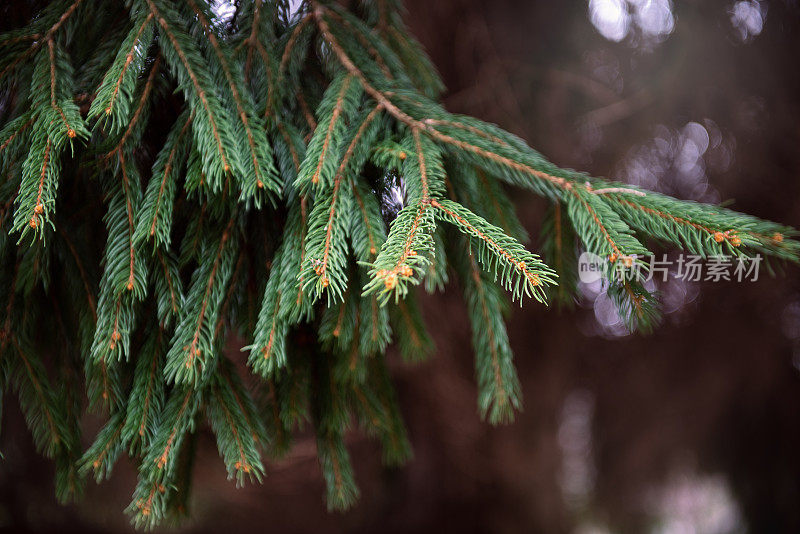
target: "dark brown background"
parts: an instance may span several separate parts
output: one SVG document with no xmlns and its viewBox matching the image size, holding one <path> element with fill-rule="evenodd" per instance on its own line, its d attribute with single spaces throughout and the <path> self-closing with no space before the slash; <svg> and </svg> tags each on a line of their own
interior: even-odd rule
<svg viewBox="0 0 800 534">
<path fill-rule="evenodd" d="M 402 469 L 384 470 L 376 445 L 356 433 L 349 438 L 363 497 L 352 512 L 328 514 L 322 501 L 323 487 L 312 440 L 301 438 L 288 460 L 269 466 L 265 483 L 237 490 L 227 481 L 210 435 L 203 435 L 196 470 L 193 520 L 183 527 L 188 533 L 251 528 L 282 532 L 403 532 L 433 529 L 475 532 L 597 532 L 690 532 L 675 526 L 699 525 L 697 532 L 800 532 L 800 286 L 797 267 L 789 267 L 784 275 L 752 282 L 669 286 L 671 309 L 662 327 L 649 337 L 623 336 L 597 321 L 590 298 L 573 313 L 531 305 L 513 311 L 509 328 L 525 396 L 525 409 L 512 426 L 493 428 L 479 421 L 467 322 L 457 289 L 425 299 L 425 312 L 439 349 L 432 361 L 412 367 L 393 366 L 416 458 Z M 800 181 L 800 68 L 800 11 L 795 0 L 760 2 L 765 21 L 761 33 L 743 40 L 730 18 L 734 2 L 692 0 L 670 5 L 675 27 L 657 43 L 638 26 L 620 44 L 607 40 L 591 24 L 587 1 L 409 1 L 408 22 L 438 65 L 449 89 L 444 101 L 451 110 L 473 114 L 518 133 L 558 164 L 621 179 L 634 179 L 660 167 L 656 188 L 680 197 L 713 200 L 735 199 L 733 208 L 800 227 L 797 198 Z M 99 487 L 90 483 L 84 503 L 64 508 L 54 504 L 50 464 L 34 455 L 13 399 L 7 397 L 0 447 L 6 458 L 0 465 L 0 528 L 45 532 L 55 528 L 100 532 L 131 529 L 121 511 L 129 501 L 136 471 L 123 459 L 113 479 Z M 693 161 L 686 153 L 687 122 L 702 124 L 721 141 Z M 522 220 L 535 236 L 544 205 L 526 194 L 515 194 Z M 13 16 L 14 2 L 0 8 L 0 16 Z"/>
</svg>

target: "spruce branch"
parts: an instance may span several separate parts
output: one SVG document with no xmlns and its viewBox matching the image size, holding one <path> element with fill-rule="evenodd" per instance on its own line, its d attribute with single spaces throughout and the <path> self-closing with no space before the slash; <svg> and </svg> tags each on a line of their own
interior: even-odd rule
<svg viewBox="0 0 800 534">
<path fill-rule="evenodd" d="M 202 165 L 203 171 L 215 189 L 220 187 L 222 177 L 230 171 L 238 176 L 243 174 L 238 161 L 229 118 L 218 100 L 213 87 L 212 77 L 203 66 L 201 52 L 195 48 L 192 38 L 173 21 L 180 19 L 178 15 L 169 5 L 161 3 L 157 6 L 155 0 L 146 0 L 149 8 L 167 38 L 158 41 L 176 76 L 185 88 L 187 99 L 196 102 L 195 108 L 202 110 L 203 120 L 193 120 L 193 127 L 198 145 L 215 147 L 215 151 L 210 151 L 202 153 Z"/>
<path fill-rule="evenodd" d="M 255 114 L 255 108 L 248 92 L 243 90 L 244 84 L 243 74 L 232 66 L 233 62 L 226 47 L 222 47 L 205 13 L 194 0 L 186 0 L 197 17 L 221 67 L 232 97 L 247 143 L 248 158 L 245 158 L 242 180 L 242 199 L 254 198 L 258 200 L 257 192 L 266 188 L 274 192 L 279 191 L 278 178 L 272 160 L 272 152 L 262 125 L 259 118 Z M 237 136 L 240 140 L 243 136 Z"/>
<path fill-rule="evenodd" d="M 546 300 L 545 286 L 557 284 L 555 272 L 544 264 L 537 256 L 530 253 L 516 240 L 508 236 L 499 228 L 495 227 L 457 203 L 444 199 L 431 201 L 431 205 L 436 208 L 438 216 L 457 226 L 462 232 L 471 237 L 471 241 L 478 249 L 477 258 L 489 272 L 495 273 L 495 277 L 500 277 L 506 289 L 512 292 L 512 298 L 521 300 L 523 296 L 532 297 L 541 302 Z"/>
<path fill-rule="evenodd" d="M 133 94 L 139 73 L 143 69 L 147 54 L 148 43 L 152 40 L 154 32 L 153 12 L 148 12 L 137 17 L 130 31 L 122 43 L 112 64 L 106 73 L 88 112 L 89 118 L 97 118 L 108 117 L 110 121 L 109 131 L 113 132 L 119 129 L 128 122 L 130 114 L 130 108 L 133 98 Z"/>
<path fill-rule="evenodd" d="M 479 412 L 492 423 L 511 421 L 523 398 L 506 329 L 507 297 L 572 302 L 577 292 L 577 255 L 584 249 L 605 258 L 608 295 L 630 329 L 649 330 L 659 322 L 657 295 L 641 278 L 616 277 L 620 264 L 632 275 L 651 245 L 666 243 L 703 256 L 729 255 L 755 262 L 758 256 L 797 262 L 800 249 L 794 229 L 718 207 L 684 201 L 558 167 L 517 137 L 490 123 L 448 112 L 437 100 L 443 86 L 431 63 L 405 27 L 399 0 L 378 0 L 351 10 L 341 3 L 309 1 L 292 10 L 287 1 L 238 1 L 233 20 L 220 22 L 210 1 L 133 0 L 108 6 L 76 0 L 58 0 L 36 14 L 28 26 L 0 35 L 0 83 L 11 96 L 0 126 L 0 330 L 0 391 L 15 390 L 38 449 L 55 461 L 56 494 L 62 499 L 79 494 L 84 477 L 106 478 L 124 450 L 138 466 L 139 478 L 129 510 L 135 525 L 149 528 L 187 514 L 197 426 L 211 428 L 227 473 L 239 483 L 262 480 L 265 470 L 262 454 L 278 458 L 289 450 L 294 434 L 312 423 L 329 506 L 343 510 L 359 496 L 345 437 L 353 423 L 382 444 L 384 462 L 395 465 L 412 457 L 385 356 L 393 339 L 407 362 L 422 360 L 434 351 L 415 285 L 432 292 L 460 285 L 472 329 Z M 505 186 L 523 187 L 549 201 L 541 233 L 543 260 L 522 246 L 528 239 Z M 107 419 L 85 452 L 79 449 L 82 409 L 98 412 Z M 252 385 L 223 351 L 246 338 L 247 371 L 256 376 Z M 52 368 L 65 376 L 56 384 L 47 375 Z"/>
<path fill-rule="evenodd" d="M 73 14 L 84 0 L 74 0 L 70 5 L 65 1 L 53 3 L 47 14 L 43 19 L 48 20 L 56 14 L 56 10 L 65 5 L 69 5 L 68 6 L 53 24 L 43 33 L 38 33 L 22 36 L 9 36 L 9 38 L 0 40 L 0 45 L 7 46 L 31 40 L 33 41 L 28 48 L 8 62 L 0 73 L 0 82 L 11 72 L 36 52 L 45 43 L 49 43 L 58 31 Z"/>
<path fill-rule="evenodd" d="M 139 243 L 152 239 L 156 247 L 169 247 L 171 240 L 172 214 L 177 187 L 176 175 L 188 152 L 188 142 L 186 135 L 193 118 L 192 113 L 184 112 L 173 127 L 153 166 L 152 177 L 148 184 L 145 194 L 142 207 L 137 220 L 134 241 Z"/>
<path fill-rule="evenodd" d="M 203 248 L 204 261 L 195 272 L 184 305 L 184 310 L 176 327 L 170 349 L 167 355 L 165 370 L 167 380 L 175 383 L 197 384 L 212 364 L 216 352 L 213 346 L 215 338 L 214 330 L 225 293 L 234 265 L 236 240 L 234 227 L 235 217 L 232 217 L 217 239 L 210 238 L 205 241 Z"/>
</svg>

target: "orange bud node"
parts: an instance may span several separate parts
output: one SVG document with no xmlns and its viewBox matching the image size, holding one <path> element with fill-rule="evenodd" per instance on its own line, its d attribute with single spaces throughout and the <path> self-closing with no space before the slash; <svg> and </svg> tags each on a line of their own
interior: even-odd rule
<svg viewBox="0 0 800 534">
<path fill-rule="evenodd" d="M 385 281 L 385 285 L 386 289 L 390 289 L 390 290 L 396 287 L 397 283 L 397 275 L 394 273 L 388 273 L 390 274 L 386 275 Z"/>
<path fill-rule="evenodd" d="M 713 236 L 716 242 L 720 243 L 720 242 L 724 241 L 725 237 L 723 233 L 718 231 L 713 234 Z"/>
</svg>

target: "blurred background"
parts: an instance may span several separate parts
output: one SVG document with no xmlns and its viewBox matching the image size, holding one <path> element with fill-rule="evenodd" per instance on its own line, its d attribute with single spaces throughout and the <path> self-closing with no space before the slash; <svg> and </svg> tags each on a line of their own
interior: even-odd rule
<svg viewBox="0 0 800 534">
<path fill-rule="evenodd" d="M 600 287 L 585 285 L 577 309 L 561 312 L 533 304 L 512 311 L 508 327 L 524 392 L 525 408 L 512 425 L 494 428 L 479 420 L 468 322 L 457 289 L 424 298 L 424 311 L 438 348 L 433 360 L 407 367 L 394 352 L 389 356 L 416 457 L 402 469 L 383 469 L 377 445 L 355 432 L 348 439 L 363 497 L 348 514 L 327 513 L 313 438 L 300 436 L 289 458 L 269 465 L 265 483 L 237 490 L 227 479 L 211 435 L 200 435 L 191 518 L 180 530 L 195 533 L 258 528 L 275 532 L 404 532 L 437 529 L 448 532 L 672 533 L 800 532 L 800 274 L 794 265 L 775 279 L 762 274 L 757 282 L 686 283 L 673 279 L 662 285 L 666 314 L 663 326 L 650 336 L 628 335 Z M 449 89 L 444 99 L 448 109 L 492 121 L 519 135 L 559 165 L 613 178 L 686 199 L 727 203 L 735 209 L 800 227 L 800 74 L 800 7 L 796 0 L 593 0 L 555 1 L 407 0 L 408 23 L 438 66 Z M 90 483 L 83 503 L 61 508 L 53 498 L 52 465 L 36 455 L 13 399 L 9 397 L 0 438 L 0 530 L 48 532 L 53 531 L 112 532 L 132 530 L 123 514 L 135 482 L 135 468 L 123 458 L 110 481 L 100 486 Z M 514 194 L 522 221 L 535 237 L 546 205 L 529 194 Z"/>
</svg>

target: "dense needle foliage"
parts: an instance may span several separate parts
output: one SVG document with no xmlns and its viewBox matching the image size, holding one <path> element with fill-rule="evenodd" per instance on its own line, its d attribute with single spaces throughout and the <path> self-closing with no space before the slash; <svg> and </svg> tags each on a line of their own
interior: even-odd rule
<svg viewBox="0 0 800 534">
<path fill-rule="evenodd" d="M 442 86 L 432 65 L 405 28 L 396 0 L 341 3 L 305 1 L 294 11 L 286 1 L 240 0 L 230 16 L 220 17 L 219 3 L 206 0 L 62 0 L 49 3 L 26 27 L 0 35 L 0 326 L 0 387 L 17 393 L 38 450 L 55 461 L 58 498 L 75 497 L 88 474 L 103 480 L 124 452 L 139 463 L 139 479 L 129 510 L 136 525 L 149 526 L 186 513 L 197 426 L 208 424 L 230 476 L 240 482 L 264 477 L 263 453 L 278 457 L 289 449 L 292 432 L 309 423 L 313 426 L 330 508 L 346 508 L 358 495 L 343 436 L 353 423 L 382 442 L 386 463 L 403 463 L 411 454 L 383 355 L 393 339 L 407 360 L 421 360 L 434 350 L 414 297 L 418 285 L 435 292 L 457 277 L 472 325 L 479 410 L 492 423 L 510 420 L 522 401 L 503 318 L 508 300 L 573 299 L 578 251 L 588 250 L 606 259 L 605 279 L 630 327 L 649 328 L 657 319 L 657 303 L 641 284 L 648 240 L 678 246 L 705 257 L 723 254 L 746 258 L 758 254 L 795 261 L 798 247 L 789 228 L 717 207 L 682 201 L 558 168 L 515 136 L 473 118 L 448 113 L 436 102 Z M 545 262 L 522 245 L 528 239 L 501 182 L 533 191 L 552 204 L 543 226 Z M 107 421 L 97 436 L 82 436 L 79 420 L 88 409 Z"/>
</svg>

